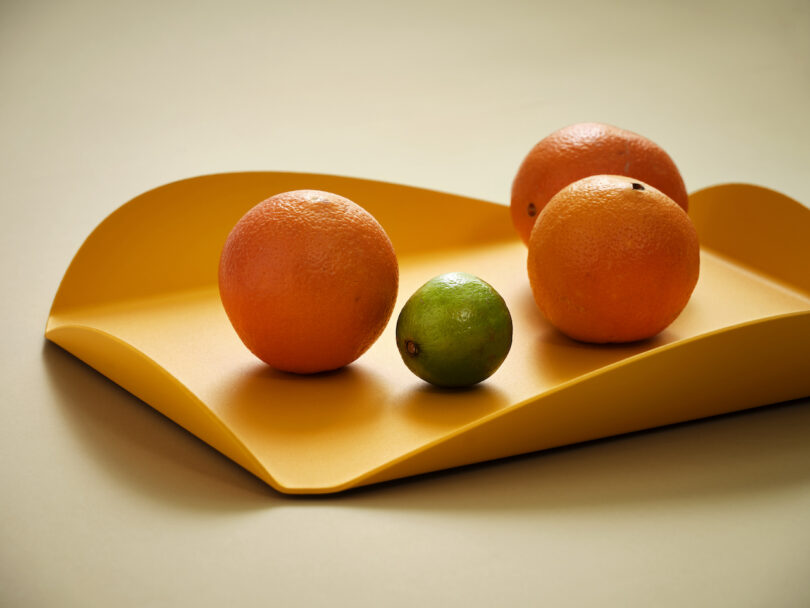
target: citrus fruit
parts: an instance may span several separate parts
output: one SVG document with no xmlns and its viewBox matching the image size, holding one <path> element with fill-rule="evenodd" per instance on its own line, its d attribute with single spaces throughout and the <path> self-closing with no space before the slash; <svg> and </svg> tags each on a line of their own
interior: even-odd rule
<svg viewBox="0 0 810 608">
<path fill-rule="evenodd" d="M 528 243 L 531 229 L 544 206 L 560 189 L 581 178 L 598 174 L 624 175 L 635 178 L 660 190 L 686 210 L 688 205 L 688 195 L 679 170 L 669 155 L 659 146 L 643 136 L 614 126 L 598 123 L 579 123 L 561 129 L 549 135 L 534 146 L 522 162 L 512 184 L 511 201 L 511 214 L 514 225 L 524 242 Z"/>
<path fill-rule="evenodd" d="M 562 332 L 577 340 L 596 343 L 625 342 L 649 338 L 665 328 L 682 312 L 699 278 L 699 245 L 696 230 L 684 210 L 664 194 L 647 184 L 628 177 L 600 175 L 581 179 L 565 187 L 551 199 L 540 214 L 531 234 L 528 250 L 528 274 L 536 303 L 548 320 Z"/>
<path fill-rule="evenodd" d="M 496 371 L 508 354 L 512 339 L 512 322 L 510 313 L 503 299 L 493 287 L 476 276 L 461 272 L 451 272 L 434 277 L 413 293 L 400 312 L 396 328 L 396 339 L 398 350 L 408 368 L 423 380 L 442 387 L 460 387 L 473 385 L 486 379 Z"/>
<path fill-rule="evenodd" d="M 313 190 L 299 190 L 276 195 L 256 205 L 239 220 L 228 236 L 221 254 L 219 268 L 219 289 L 223 306 L 237 334 L 251 352 L 274 368 L 297 373 L 311 373 L 339 368 L 353 361 L 369 348 L 382 332 L 392 313 L 398 289 L 398 265 L 393 247 L 386 233 L 372 215 L 350 200 L 335 194 Z"/>
</svg>

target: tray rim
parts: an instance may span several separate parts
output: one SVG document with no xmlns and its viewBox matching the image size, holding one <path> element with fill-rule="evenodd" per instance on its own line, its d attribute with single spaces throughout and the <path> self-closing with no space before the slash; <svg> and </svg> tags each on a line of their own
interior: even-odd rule
<svg viewBox="0 0 810 608">
<path fill-rule="evenodd" d="M 404 454 L 349 480 L 331 487 L 295 488 L 282 483 L 252 454 L 250 450 L 208 406 L 178 379 L 143 352 L 116 336 L 88 325 L 75 324 L 68 320 L 72 310 L 81 310 L 81 307 L 61 309 L 57 306 L 59 293 L 69 279 L 70 270 L 82 250 L 93 235 L 102 230 L 109 219 L 125 207 L 137 204 L 138 200 L 166 187 L 179 185 L 200 179 L 221 176 L 237 177 L 246 175 L 293 176 L 299 180 L 314 177 L 352 181 L 356 179 L 361 182 L 395 188 L 403 188 L 424 194 L 448 196 L 465 201 L 473 201 L 493 208 L 502 208 L 504 213 L 508 213 L 507 205 L 400 184 L 325 174 L 276 172 L 239 172 L 235 173 L 221 173 L 182 179 L 150 190 L 132 199 L 108 215 L 90 234 L 75 255 L 64 275 L 53 301 L 46 326 L 45 337 L 85 360 L 62 343 L 65 331 L 81 332 L 88 331 L 100 335 L 142 359 L 164 378 L 171 387 L 179 390 L 198 411 L 206 414 L 217 427 L 231 440 L 224 450 L 160 409 L 145 399 L 146 403 L 151 405 L 262 479 L 276 489 L 283 492 L 310 493 L 336 492 L 362 483 L 363 479 L 375 477 L 378 472 L 410 459 L 414 456 L 528 405 L 576 384 L 662 352 L 677 348 L 716 334 L 731 332 L 748 326 L 764 324 L 786 317 L 810 315 L 810 310 L 778 314 L 747 321 L 654 347 L 603 366 L 562 382 L 541 393 L 486 414 Z M 714 185 L 697 191 L 692 196 L 721 188 L 752 188 L 775 194 L 809 212 L 805 206 L 771 189 L 744 183 Z M 789 287 L 807 295 L 800 287 L 788 282 Z M 137 392 L 119 382 L 127 390 L 140 397 Z M 715 254 L 723 255 L 710 247 L 705 248 Z M 234 458 L 234 451 L 241 453 L 241 458 Z"/>
<path fill-rule="evenodd" d="M 136 388 L 114 379 L 107 372 L 100 373 L 202 440 L 282 493 L 309 494 L 325 494 L 338 492 L 362 485 L 382 472 L 407 461 L 420 454 L 466 434 L 528 406 L 570 389 L 575 386 L 664 353 L 720 335 L 730 335 L 748 328 L 810 316 L 810 310 L 779 314 L 743 322 L 658 346 L 624 358 L 562 382 L 542 392 L 484 415 L 458 427 L 433 440 L 372 468 L 365 472 L 330 486 L 296 486 L 283 483 L 265 466 L 224 422 L 185 384 L 145 353 L 126 341 L 111 333 L 88 325 L 70 324 L 59 325 L 48 331 L 46 338 L 98 371 L 98 367 L 88 362 L 70 347 L 63 336 L 65 332 L 77 334 L 88 333 L 103 338 L 139 359 L 171 388 L 186 399 L 188 404 L 215 424 L 223 435 L 218 441 L 193 429 L 140 395 Z M 769 403 L 721 411 L 710 416 L 762 406 Z M 675 421 L 670 424 L 707 417 L 707 415 Z M 636 429 L 608 436 L 619 436 L 645 429 Z M 808 395 L 797 395 L 790 398 L 800 398 Z M 227 445 L 223 445 L 223 439 L 227 439 Z"/>
<path fill-rule="evenodd" d="M 92 243 L 95 237 L 103 233 L 111 222 L 115 221 L 122 214 L 154 196 L 174 188 L 185 187 L 211 180 L 262 177 L 284 180 L 303 180 L 307 182 L 323 182 L 347 187 L 378 188 L 412 192 L 421 196 L 433 196 L 466 204 L 473 203 L 483 208 L 500 211 L 505 205 L 496 202 L 440 190 L 436 190 L 397 182 L 327 173 L 292 171 L 252 171 L 221 172 L 201 174 L 171 181 L 151 188 L 131 198 L 111 211 L 89 232 L 75 252 L 67 266 L 52 297 L 48 315 L 48 320 L 62 309 L 68 309 L 82 305 L 65 305 L 59 300 L 71 280 L 71 275 L 77 271 L 82 264 L 81 255 Z M 509 240 L 519 241 L 518 235 L 511 230 L 492 241 Z M 210 282 L 194 286 L 190 289 L 197 289 L 215 284 Z M 188 289 L 175 290 L 171 289 L 161 293 L 174 293 Z M 253 202 L 258 203 L 260 198 Z"/>
</svg>

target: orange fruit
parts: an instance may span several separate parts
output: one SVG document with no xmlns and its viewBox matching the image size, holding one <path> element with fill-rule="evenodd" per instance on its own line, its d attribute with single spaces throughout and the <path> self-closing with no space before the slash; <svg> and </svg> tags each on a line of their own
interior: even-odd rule
<svg viewBox="0 0 810 608">
<path fill-rule="evenodd" d="M 350 200 L 335 194 L 312 190 L 300 190 L 276 195 L 256 205 L 243 216 L 229 234 L 221 254 L 219 268 L 219 291 L 224 308 L 237 334 L 250 351 L 275 369 L 299 373 L 312 373 L 340 368 L 354 361 L 370 347 L 381 334 L 393 311 L 398 287 L 398 264 L 392 244 L 384 230 L 372 215 Z"/>
<path fill-rule="evenodd" d="M 534 146 L 523 161 L 513 181 L 511 197 L 511 214 L 514 225 L 524 242 L 528 243 L 531 230 L 541 210 L 560 189 L 581 178 L 598 174 L 624 175 L 635 178 L 662 191 L 684 209 L 688 209 L 688 195 L 679 170 L 669 155 L 659 146 L 643 136 L 614 126 L 597 123 L 579 123 L 561 129 L 549 135 Z"/>
<path fill-rule="evenodd" d="M 549 321 L 566 335 L 577 340 L 595 343 L 629 342 L 652 337 L 668 326 L 681 312 L 687 303 L 698 280 L 699 268 L 699 245 L 696 230 L 684 210 L 663 193 L 643 182 L 622 176 L 599 175 L 581 179 L 565 187 L 550 200 L 541 213 L 532 231 L 528 247 L 528 274 L 536 303 Z"/>
</svg>

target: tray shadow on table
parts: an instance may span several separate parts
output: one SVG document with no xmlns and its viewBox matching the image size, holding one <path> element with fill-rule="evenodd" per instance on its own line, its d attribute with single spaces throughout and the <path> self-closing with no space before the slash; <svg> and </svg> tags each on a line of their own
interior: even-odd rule
<svg viewBox="0 0 810 608">
<path fill-rule="evenodd" d="M 285 496 L 275 491 L 101 375 L 90 371 L 82 362 L 53 344 L 43 344 L 43 363 L 67 424 L 78 434 L 89 455 L 121 488 L 185 510 L 220 512 L 263 509 L 278 506 L 370 508 L 376 509 L 475 512 L 510 510 L 591 508 L 599 505 L 673 502 L 711 495 L 753 494 L 808 481 L 810 472 L 810 400 L 805 399 L 622 436 L 354 489 L 341 494 L 320 496 Z"/>
</svg>

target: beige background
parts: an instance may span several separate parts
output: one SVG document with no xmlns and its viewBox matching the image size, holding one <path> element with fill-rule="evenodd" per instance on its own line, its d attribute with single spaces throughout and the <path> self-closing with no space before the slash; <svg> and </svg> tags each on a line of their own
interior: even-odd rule
<svg viewBox="0 0 810 608">
<path fill-rule="evenodd" d="M 745 181 L 773 187 L 809 204 L 810 119 L 810 3 L 792 2 L 494 2 L 325 3 L 307 2 L 140 2 L 4 0 L 0 5 L 0 185 L 3 337 L 0 387 L 0 605 L 5 606 L 636 606 L 810 606 L 810 400 L 361 490 L 334 498 L 300 499 L 281 496 L 41 337 L 48 307 L 69 260 L 89 231 L 125 200 L 162 183 L 204 173 L 251 169 L 316 171 L 382 179 L 507 202 L 511 179 L 525 152 L 546 133 L 571 122 L 599 119 L 641 132 L 664 146 L 678 162 L 690 190 L 725 181 Z"/>
</svg>

